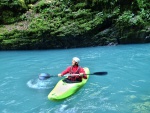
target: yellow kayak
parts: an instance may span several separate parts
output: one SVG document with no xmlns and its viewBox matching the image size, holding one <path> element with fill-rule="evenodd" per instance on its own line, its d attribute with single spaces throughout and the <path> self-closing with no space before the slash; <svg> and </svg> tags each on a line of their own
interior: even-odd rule
<svg viewBox="0 0 150 113">
<path fill-rule="evenodd" d="M 49 93 L 48 98 L 50 100 L 61 100 L 66 98 L 72 95 L 73 94 L 83 86 L 87 81 L 89 77 L 89 75 L 87 75 L 87 79 L 84 79 L 83 77 L 82 82 L 71 83 L 67 83 L 63 80 L 65 79 L 61 79 L 56 85 L 53 90 Z M 85 67 L 84 69 L 86 74 L 90 74 L 89 68 Z"/>
</svg>

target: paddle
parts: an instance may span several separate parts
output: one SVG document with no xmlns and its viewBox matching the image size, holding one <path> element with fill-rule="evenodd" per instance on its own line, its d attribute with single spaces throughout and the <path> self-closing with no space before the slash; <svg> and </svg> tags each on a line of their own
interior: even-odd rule
<svg viewBox="0 0 150 113">
<path fill-rule="evenodd" d="M 109 72 L 93 72 L 95 73 L 85 74 L 88 75 L 93 75 L 102 76 L 107 74 Z M 55 75 L 54 75 L 50 75 L 50 77 L 59 77 Z M 73 76 L 78 76 L 80 74 L 73 74 Z M 70 74 L 68 75 L 63 75 L 66 76 L 70 76 Z"/>
<path fill-rule="evenodd" d="M 39 76 L 40 81 L 41 80 L 45 80 L 51 77 L 59 77 L 55 75 L 51 75 L 47 73 L 41 73 Z M 96 72 L 89 74 L 85 74 L 88 75 L 92 75 L 103 76 L 107 74 L 107 72 Z M 70 76 L 78 76 L 80 74 L 74 74 L 72 75 Z M 67 77 L 71 75 L 69 74 L 63 76 Z"/>
<path fill-rule="evenodd" d="M 93 72 L 95 73 L 87 74 L 88 75 L 95 75 L 100 76 L 105 75 L 109 72 Z"/>
</svg>

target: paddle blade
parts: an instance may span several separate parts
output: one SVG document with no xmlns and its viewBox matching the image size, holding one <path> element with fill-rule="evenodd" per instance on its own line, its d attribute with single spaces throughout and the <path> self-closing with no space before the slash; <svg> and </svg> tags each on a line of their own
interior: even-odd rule
<svg viewBox="0 0 150 113">
<path fill-rule="evenodd" d="M 105 75 L 109 72 L 96 72 L 91 75 Z"/>
<path fill-rule="evenodd" d="M 45 80 L 51 77 L 50 76 L 48 73 L 42 73 L 40 74 L 39 75 L 39 80 Z"/>
</svg>

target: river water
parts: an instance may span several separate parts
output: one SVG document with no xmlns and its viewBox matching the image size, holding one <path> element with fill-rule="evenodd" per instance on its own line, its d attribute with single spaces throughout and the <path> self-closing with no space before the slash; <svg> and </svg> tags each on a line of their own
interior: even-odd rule
<svg viewBox="0 0 150 113">
<path fill-rule="evenodd" d="M 0 54 L 0 111 L 2 113 L 62 113 L 60 112 L 67 113 L 149 113 L 150 109 L 150 44 L 138 44 L 136 45 L 125 45 L 113 46 L 93 47 L 73 49 L 48 50 L 34 51 L 1 51 Z M 61 78 L 56 77 L 52 77 L 47 80 L 42 81 L 37 78 L 40 73 L 48 73 L 51 75 L 56 75 L 62 71 L 71 64 L 72 57 L 78 56 L 81 60 L 80 65 L 83 67 L 89 67 L 91 73 L 96 72 L 100 72 L 105 71 L 109 73 L 104 76 L 91 75 L 87 83 L 77 92 L 72 96 L 64 100 L 60 101 L 54 101 L 48 100 L 47 96 Z"/>
</svg>

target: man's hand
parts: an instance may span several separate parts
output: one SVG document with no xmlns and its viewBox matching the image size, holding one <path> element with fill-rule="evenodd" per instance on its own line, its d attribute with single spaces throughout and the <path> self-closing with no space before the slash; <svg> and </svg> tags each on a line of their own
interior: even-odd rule
<svg viewBox="0 0 150 113">
<path fill-rule="evenodd" d="M 79 76 L 83 76 L 85 74 L 81 73 L 80 72 Z"/>
<path fill-rule="evenodd" d="M 58 73 L 58 77 L 62 77 L 62 76 L 61 72 L 59 75 Z"/>
</svg>

